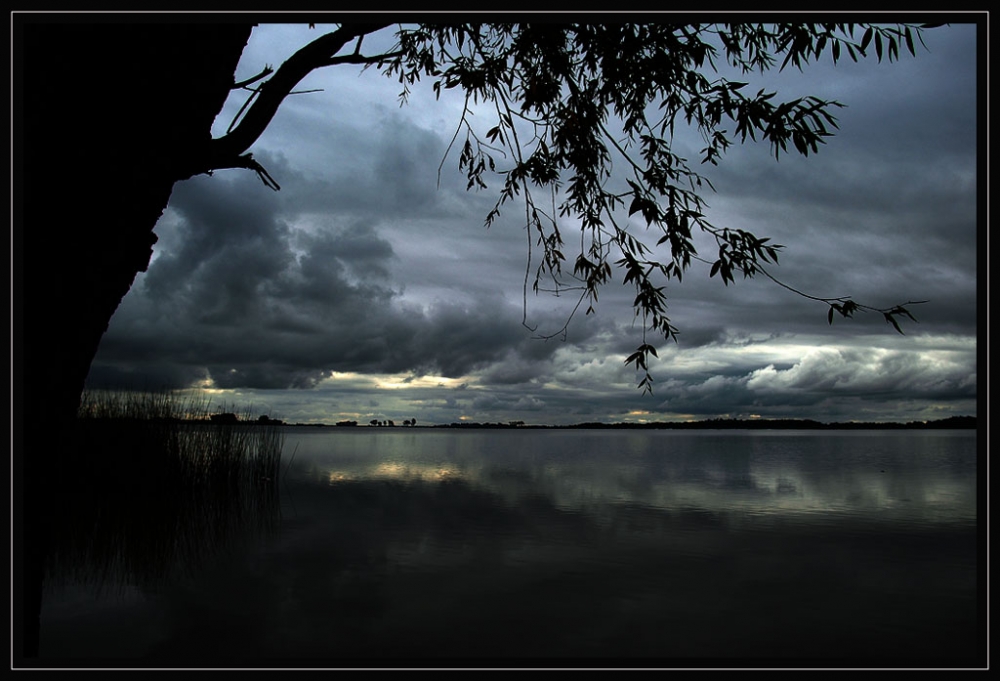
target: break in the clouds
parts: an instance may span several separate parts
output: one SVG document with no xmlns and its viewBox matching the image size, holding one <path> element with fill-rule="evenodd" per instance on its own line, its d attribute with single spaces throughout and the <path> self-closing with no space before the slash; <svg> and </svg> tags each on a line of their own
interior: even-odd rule
<svg viewBox="0 0 1000 681">
<path fill-rule="evenodd" d="M 923 299 L 899 336 L 875 313 L 827 324 L 825 306 L 760 277 L 725 286 L 700 263 L 667 287 L 669 317 L 681 331 L 678 342 L 660 342 L 653 396 L 636 391 L 637 374 L 623 362 L 642 340 L 641 323 L 632 318 L 631 292 L 617 281 L 603 291 L 595 315 L 577 314 L 561 336 L 576 298 L 524 295 L 528 246 L 517 206 L 511 203 L 488 231 L 482 222 L 497 197 L 495 188 L 469 193 L 449 151 L 461 103 L 417 86 L 405 107 L 398 106 L 398 83 L 370 71 L 343 66 L 312 74 L 301 88 L 320 91 L 291 96 L 252 151 L 283 187 L 274 193 L 248 171 L 223 171 L 178 183 L 155 231 L 159 238 L 148 272 L 140 275 L 114 317 L 91 370 L 90 386 L 210 389 L 218 402 L 251 403 L 291 422 L 416 418 L 421 423 L 521 420 L 535 423 L 761 416 L 846 420 L 911 420 L 977 413 L 977 70 L 975 26 L 955 25 L 926 32 L 927 49 L 896 63 L 822 63 L 759 81 L 789 97 L 810 94 L 841 101 L 840 130 L 815 156 L 771 158 L 763 145 L 734 146 L 718 167 L 703 169 L 718 191 L 706 195 L 713 224 L 750 229 L 786 247 L 773 274 L 794 289 L 815 297 L 848 296 L 877 307 Z M 259 26 L 241 60 L 238 78 L 280 61 L 318 34 L 304 26 Z M 216 122 L 220 134 L 243 102 L 234 97 Z M 711 242 L 697 243 L 711 260 Z"/>
</svg>

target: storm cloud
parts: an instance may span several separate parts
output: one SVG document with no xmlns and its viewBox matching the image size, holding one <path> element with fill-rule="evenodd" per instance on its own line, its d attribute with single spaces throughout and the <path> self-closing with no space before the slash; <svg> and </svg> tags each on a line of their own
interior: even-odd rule
<svg viewBox="0 0 1000 681">
<path fill-rule="evenodd" d="M 482 224 L 498 190 L 467 191 L 451 144 L 461 103 L 416 87 L 407 105 L 398 107 L 399 84 L 370 70 L 336 67 L 312 74 L 302 89 L 323 90 L 290 97 L 252 152 L 283 188 L 274 193 L 249 171 L 224 171 L 178 183 L 158 225 L 153 260 L 118 308 L 91 370 L 90 387 L 208 388 L 220 400 L 266 404 L 274 415 L 296 423 L 383 417 L 445 423 L 459 420 L 561 423 L 762 415 L 837 420 L 908 420 L 977 413 L 979 137 L 976 26 L 956 24 L 926 32 L 927 49 L 893 63 L 821 63 L 759 80 L 786 96 L 810 94 L 842 101 L 840 129 L 816 155 L 770 157 L 765 145 L 736 145 L 717 167 L 700 168 L 718 190 L 705 194 L 711 223 L 750 230 L 786 247 L 769 270 L 785 287 L 763 276 L 726 286 L 697 261 L 681 282 L 667 282 L 668 315 L 680 331 L 677 342 L 659 340 L 652 396 L 635 389 L 640 376 L 623 361 L 644 338 L 631 307 L 634 292 L 617 278 L 603 290 L 594 314 L 577 313 L 561 333 L 577 302 L 572 290 L 557 297 L 524 293 L 530 246 L 517 205 L 510 203 L 490 230 Z M 266 63 L 279 63 L 323 28 L 263 25 L 255 29 L 236 76 L 253 75 Z M 849 296 L 877 308 L 915 300 L 899 334 L 875 311 L 827 322 L 828 306 L 809 297 Z M 243 102 L 234 97 L 218 119 L 222 132 Z M 698 251 L 711 262 L 715 245 L 701 234 Z"/>
</svg>

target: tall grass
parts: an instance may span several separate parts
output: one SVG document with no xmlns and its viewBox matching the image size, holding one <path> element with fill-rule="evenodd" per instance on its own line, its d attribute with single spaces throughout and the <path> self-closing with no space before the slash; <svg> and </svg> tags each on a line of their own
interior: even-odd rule
<svg viewBox="0 0 1000 681">
<path fill-rule="evenodd" d="M 206 398 L 180 398 L 169 392 L 132 392 L 88 391 L 83 396 L 78 414 L 79 450 L 88 456 L 124 456 L 133 467 L 160 458 L 159 463 L 175 467 L 186 483 L 249 482 L 268 482 L 277 479 L 284 437 L 280 425 L 254 421 L 252 405 L 242 409 L 240 423 L 234 425 L 213 423 L 210 418 L 215 412 Z"/>
<path fill-rule="evenodd" d="M 89 391 L 83 397 L 69 450 L 53 457 L 51 489 L 58 520 L 53 526 L 48 575 L 59 581 L 97 583 L 102 587 L 151 586 L 178 570 L 190 571 L 229 545 L 276 527 L 280 512 L 277 483 L 284 438 L 280 424 L 254 422 L 251 407 L 242 410 L 240 423 L 231 425 L 213 424 L 211 403 L 204 398 L 183 399 L 167 392 L 125 392 Z"/>
</svg>

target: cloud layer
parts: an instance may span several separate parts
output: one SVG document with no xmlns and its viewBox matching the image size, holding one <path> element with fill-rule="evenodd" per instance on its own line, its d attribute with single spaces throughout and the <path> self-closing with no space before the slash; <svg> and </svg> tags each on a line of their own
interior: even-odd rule
<svg viewBox="0 0 1000 681">
<path fill-rule="evenodd" d="M 827 325 L 825 306 L 760 277 L 726 287 L 700 263 L 667 289 L 670 320 L 681 330 L 679 343 L 660 343 L 653 397 L 635 390 L 636 374 L 622 362 L 642 339 L 628 289 L 614 282 L 602 293 L 596 314 L 575 316 L 564 339 L 538 340 L 533 335 L 558 331 L 573 309 L 574 297 L 523 296 L 528 243 L 514 206 L 488 231 L 482 223 L 497 194 L 467 191 L 447 150 L 457 122 L 456 103 L 416 92 L 407 107 L 396 107 L 397 84 L 370 72 L 329 69 L 302 85 L 324 92 L 292 97 L 252 151 L 283 187 L 272 193 L 250 172 L 222 171 L 178 184 L 156 231 L 159 239 L 152 262 L 117 311 L 90 374 L 91 387 L 212 388 L 220 400 L 255 403 L 292 422 L 415 417 L 420 423 L 518 420 L 541 423 L 760 415 L 828 420 L 905 420 L 975 413 L 977 312 L 977 161 L 975 28 L 961 24 L 927 33 L 928 51 L 894 64 L 818 65 L 775 84 L 791 93 L 801 88 L 845 101 L 840 132 L 817 156 L 768 158 L 765 148 L 736 147 L 709 176 L 719 192 L 707 196 L 713 223 L 749 229 L 787 246 L 772 274 L 802 293 L 822 297 L 848 295 L 877 307 L 926 298 L 910 308 L 920 323 L 905 322 L 902 337 L 873 312 Z M 240 66 L 250 74 L 316 35 L 301 27 L 259 27 Z M 241 102 L 235 101 L 219 117 L 223 129 Z"/>
</svg>

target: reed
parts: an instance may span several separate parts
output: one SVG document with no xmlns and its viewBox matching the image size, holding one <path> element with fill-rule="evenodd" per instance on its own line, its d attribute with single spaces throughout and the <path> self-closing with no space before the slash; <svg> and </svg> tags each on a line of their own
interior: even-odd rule
<svg viewBox="0 0 1000 681">
<path fill-rule="evenodd" d="M 215 423 L 210 418 L 217 412 L 206 397 L 180 398 L 169 392 L 107 391 L 88 391 L 83 396 L 78 414 L 77 455 L 91 463 L 95 457 L 119 464 L 125 463 L 127 469 L 142 470 L 148 465 L 167 467 L 189 483 L 234 483 L 271 482 L 277 479 L 284 436 L 279 424 L 255 421 L 252 405 L 241 410 L 236 424 Z"/>
<path fill-rule="evenodd" d="M 190 571 L 229 545 L 275 528 L 281 516 L 277 483 L 284 438 L 280 424 L 254 421 L 252 406 L 241 410 L 238 424 L 221 424 L 210 421 L 215 410 L 207 398 L 181 398 L 169 392 L 87 391 L 81 401 L 76 428 L 54 466 L 50 482 L 57 521 L 53 524 L 48 573 L 57 582 L 83 582 L 116 588 L 153 585 L 178 570 Z"/>
</svg>

